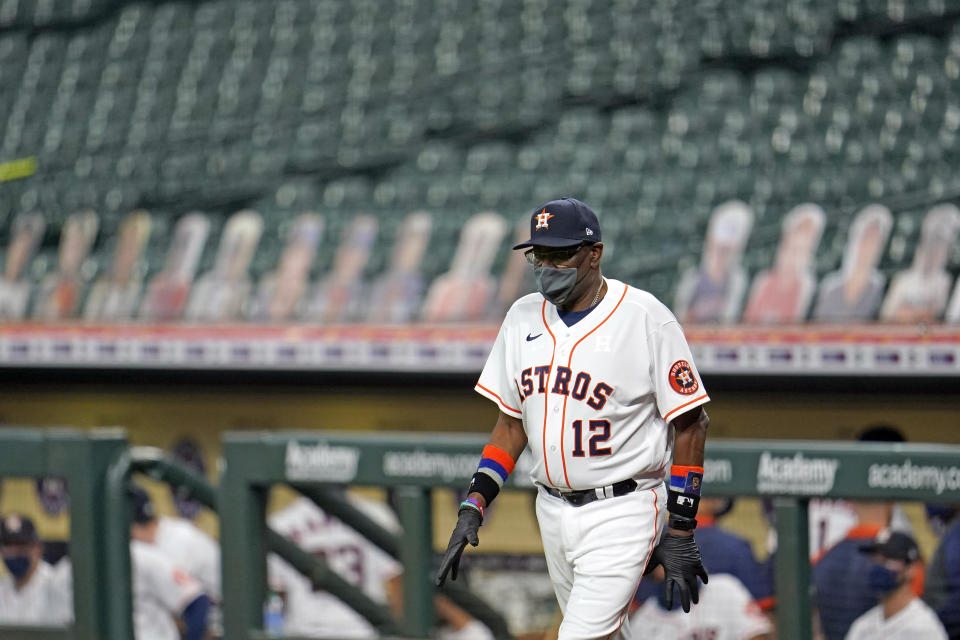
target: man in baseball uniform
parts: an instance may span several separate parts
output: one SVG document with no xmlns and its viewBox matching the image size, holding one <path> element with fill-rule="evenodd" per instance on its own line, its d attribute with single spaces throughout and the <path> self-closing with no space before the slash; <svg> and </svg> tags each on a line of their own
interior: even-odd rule
<svg viewBox="0 0 960 640">
<path fill-rule="evenodd" d="M 55 568 L 42 559 L 43 547 L 34 524 L 28 517 L 11 513 L 0 521 L 0 552 L 8 573 L 0 579 L 0 624 L 24 626 L 43 625 L 66 625 L 73 621 L 73 607 L 69 572 L 58 571 L 63 561 Z"/>
<path fill-rule="evenodd" d="M 856 619 L 845 636 L 845 640 L 870 640 L 881 638 L 888 640 L 947 640 L 948 636 L 935 612 L 915 594 L 912 585 L 916 572 L 922 567 L 919 548 L 915 540 L 907 534 L 889 529 L 884 529 L 870 542 L 860 547 L 860 551 L 869 555 L 868 585 L 879 603 Z"/>
<path fill-rule="evenodd" d="M 130 533 L 132 539 L 157 547 L 176 566 L 187 572 L 200 586 L 205 595 L 210 599 L 211 606 L 208 616 L 208 629 L 214 637 L 222 636 L 222 626 L 219 605 L 222 599 L 221 593 L 220 548 L 216 540 L 187 519 L 178 517 L 158 516 L 147 492 L 137 484 L 131 484 L 129 491 L 134 513 Z"/>
<path fill-rule="evenodd" d="M 136 640 L 202 640 L 205 635 L 210 601 L 197 581 L 187 572 L 173 563 L 158 547 L 132 538 L 130 546 L 133 594 L 133 618 Z M 181 637 L 176 620 L 181 620 L 185 630 Z"/>
<path fill-rule="evenodd" d="M 631 638 L 626 612 L 643 572 L 661 564 L 665 571 L 665 603 L 671 607 L 676 586 L 684 611 L 698 601 L 698 578 L 708 581 L 693 534 L 702 481 L 703 452 L 708 419 L 702 405 L 708 401 L 679 322 L 653 295 L 602 275 L 600 265 L 603 252 L 601 230 L 595 213 L 581 201 L 568 198 L 538 206 L 531 217 L 529 241 L 518 244 L 533 268 L 538 291 L 519 299 L 509 310 L 475 389 L 498 405 L 500 413 L 458 516 L 458 521 L 436 577 L 437 585 L 457 576 L 459 560 L 467 542 L 476 547 L 484 510 L 495 498 L 523 449 L 529 445 L 535 461 L 530 475 L 538 487 L 536 509 L 549 572 L 564 617 L 558 639 Z M 669 526 L 660 536 L 669 515 Z"/>
<path fill-rule="evenodd" d="M 376 602 L 388 605 L 395 617 L 403 618 L 402 565 L 359 533 L 306 498 L 300 497 L 285 508 L 272 514 L 269 520 L 270 527 L 293 541 L 306 551 L 324 560 L 332 570 Z M 334 595 L 314 588 L 309 579 L 275 555 L 270 555 L 268 563 L 270 588 L 283 595 L 284 605 L 283 632 L 287 635 L 316 638 L 346 638 L 369 639 L 379 637 L 377 631 L 369 622 Z M 443 625 L 435 636 L 440 640 L 493 640 L 493 635 L 485 626 L 444 596 L 438 594 L 434 599 L 438 619 Z M 345 492 L 345 498 L 371 520 L 394 535 L 402 535 L 399 521 L 387 504 Z"/>
<path fill-rule="evenodd" d="M 154 542 L 145 540 L 143 529 L 146 522 L 155 518 L 151 501 L 142 499 L 147 495 L 134 484 L 128 492 L 128 497 L 132 519 L 130 529 L 130 550 L 133 598 L 133 618 L 135 638 L 139 640 L 201 640 L 205 637 L 211 601 L 198 580 L 176 562 Z M 185 628 L 182 636 L 178 628 L 178 621 Z"/>
</svg>

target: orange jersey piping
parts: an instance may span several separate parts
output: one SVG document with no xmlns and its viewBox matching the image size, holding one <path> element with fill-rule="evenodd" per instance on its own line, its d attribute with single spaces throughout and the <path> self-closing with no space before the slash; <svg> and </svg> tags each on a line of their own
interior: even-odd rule
<svg viewBox="0 0 960 640">
<path fill-rule="evenodd" d="M 676 407 L 669 412 L 664 417 L 664 421 L 668 421 L 670 416 L 680 410 L 709 396 L 705 393 L 693 399 L 692 399 L 685 403 Z"/>
<path fill-rule="evenodd" d="M 547 373 L 547 377 L 544 392 L 544 409 L 542 429 L 542 448 L 545 467 L 545 471 L 548 483 L 553 484 L 549 471 L 549 466 L 547 458 L 545 436 L 548 416 L 549 384 L 553 370 L 553 366 L 556 349 L 556 338 L 552 331 L 549 327 L 545 317 L 546 300 L 544 300 L 541 310 L 541 315 L 544 326 L 550 335 L 553 342 L 553 346 L 550 364 Z"/>
<path fill-rule="evenodd" d="M 519 410 L 509 406 L 505 402 L 499 395 L 489 389 L 478 383 L 474 386 L 484 391 L 491 396 L 495 398 L 498 403 L 504 408 L 510 411 L 519 415 L 523 413 Z"/>
<path fill-rule="evenodd" d="M 624 290 L 615 306 L 605 318 L 586 334 L 575 343 L 571 349 L 568 361 L 567 368 L 570 369 L 574 352 L 579 345 L 584 340 L 606 322 L 616 311 L 619 307 L 627 292 L 628 287 L 624 284 Z M 564 479 L 568 487 L 572 488 L 568 479 L 565 458 L 564 440 L 565 428 L 565 412 L 569 395 L 565 395 L 563 403 L 561 440 L 561 452 L 563 467 Z"/>
</svg>

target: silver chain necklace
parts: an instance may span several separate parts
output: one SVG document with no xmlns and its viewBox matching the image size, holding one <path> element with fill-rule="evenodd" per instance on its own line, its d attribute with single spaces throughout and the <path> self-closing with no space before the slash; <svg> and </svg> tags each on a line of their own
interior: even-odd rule
<svg viewBox="0 0 960 640">
<path fill-rule="evenodd" d="M 591 307 L 596 305 L 599 302 L 600 296 L 604 282 L 604 280 L 601 276 L 601 281 L 597 291 L 594 299 L 591 305 Z"/>
</svg>

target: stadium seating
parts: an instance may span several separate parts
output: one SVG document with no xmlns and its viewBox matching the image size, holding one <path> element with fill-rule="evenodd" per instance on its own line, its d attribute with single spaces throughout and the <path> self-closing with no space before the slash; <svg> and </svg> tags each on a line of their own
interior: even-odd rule
<svg viewBox="0 0 960 640">
<path fill-rule="evenodd" d="M 0 246 L 16 214 L 40 210 L 48 220 L 47 236 L 31 274 L 47 272 L 60 227 L 70 214 L 87 206 L 99 212 L 103 231 L 91 257 L 91 269 L 106 265 L 110 233 L 131 209 L 146 207 L 157 222 L 145 255 L 150 274 L 160 269 L 175 219 L 191 209 L 209 212 L 214 236 L 227 215 L 247 205 L 263 214 L 266 232 L 251 265 L 253 279 L 274 267 L 285 233 L 276 231 L 304 210 L 318 211 L 328 222 L 313 274 L 315 280 L 328 270 L 341 229 L 359 212 L 382 220 L 366 275 L 383 270 L 401 217 L 419 208 L 437 213 L 431 246 L 421 266 L 428 281 L 448 269 L 461 224 L 472 214 L 493 209 L 513 221 L 536 203 L 561 194 L 576 194 L 597 209 L 607 230 L 609 272 L 670 300 L 679 270 L 696 262 L 709 215 L 716 205 L 735 196 L 751 205 L 757 220 L 743 265 L 752 273 L 770 265 L 783 215 L 798 202 L 817 201 L 829 216 L 816 266 L 819 276 L 838 267 L 846 228 L 855 211 L 869 201 L 884 202 L 898 219 L 881 267 L 888 275 L 910 263 L 919 221 L 930 203 L 959 197 L 957 130 L 960 122 L 960 2 L 879 0 L 699 1 L 695 3 L 576 0 L 558 4 L 535 0 L 465 5 L 454 0 L 376 2 L 216 0 L 189 3 L 98 0 L 0 0 L 0 87 L 0 146 L 0 162 L 35 156 L 39 169 L 32 177 L 0 183 Z M 207 270 L 214 256 L 208 248 L 199 269 Z M 949 268 L 960 267 L 960 252 L 954 251 Z M 504 264 L 505 246 L 493 268 Z"/>
</svg>

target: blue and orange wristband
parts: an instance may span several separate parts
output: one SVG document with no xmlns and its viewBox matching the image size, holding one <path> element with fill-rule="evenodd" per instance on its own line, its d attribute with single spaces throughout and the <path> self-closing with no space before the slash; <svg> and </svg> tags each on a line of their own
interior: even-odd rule
<svg viewBox="0 0 960 640">
<path fill-rule="evenodd" d="M 476 472 L 473 476 L 467 493 L 479 493 L 484 499 L 487 506 L 496 498 L 510 474 L 514 470 L 515 462 L 507 452 L 493 444 L 487 444 L 484 449 Z M 483 509 L 478 501 L 469 498 L 460 504 L 462 509 L 469 502 L 479 510 L 483 516 Z"/>
<path fill-rule="evenodd" d="M 672 465 L 670 471 L 668 486 L 668 496 L 667 509 L 670 514 L 669 527 L 684 530 L 693 530 L 696 526 L 696 516 L 700 500 L 704 470 L 702 466 Z"/>
</svg>

